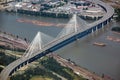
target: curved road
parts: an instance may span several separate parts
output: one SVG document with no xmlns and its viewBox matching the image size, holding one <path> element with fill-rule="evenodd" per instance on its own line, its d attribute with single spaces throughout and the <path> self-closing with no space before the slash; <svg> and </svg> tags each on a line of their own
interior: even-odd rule
<svg viewBox="0 0 120 80">
<path fill-rule="evenodd" d="M 81 33 L 81 31 L 76 31 L 78 32 L 75 32 L 66 36 L 63 37 L 55 40 L 51 42 L 45 47 L 40 51 L 36 51 L 38 52 L 33 55 L 29 57 L 22 57 L 19 59 L 15 61 L 10 64 L 4 69 L 2 71 L 0 75 L 0 80 L 7 80 L 7 79 L 11 74 L 12 76 L 12 72 L 13 73 L 21 67 L 25 66 L 23 65 L 28 65 L 26 64 L 33 62 L 31 61 L 35 61 L 31 58 L 35 57 L 33 58 L 37 59 L 39 55 L 39 57 L 41 57 L 47 55 L 43 53 L 46 53 L 47 50 L 60 43 L 65 41 L 67 39 L 74 36 L 75 35 Z M 104 22 L 108 22 L 112 17 L 114 13 L 114 9 L 110 6 L 98 0 L 94 0 L 94 2 L 95 3 L 102 7 L 103 7 L 106 12 L 107 13 L 103 16 L 104 17 L 99 20 L 92 23 L 87 26 L 90 28 L 91 28 L 98 25 L 102 23 L 103 26 L 104 24 Z M 93 0 L 89 0 L 92 2 Z M 51 52 L 47 52 L 47 54 L 49 53 Z"/>
</svg>

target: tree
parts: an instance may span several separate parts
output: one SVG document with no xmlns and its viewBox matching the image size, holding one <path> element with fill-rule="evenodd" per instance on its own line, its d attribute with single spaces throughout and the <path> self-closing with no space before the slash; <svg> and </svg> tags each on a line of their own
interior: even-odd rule
<svg viewBox="0 0 120 80">
<path fill-rule="evenodd" d="M 27 39 L 25 38 L 24 39 L 27 43 Z"/>
<path fill-rule="evenodd" d="M 64 3 L 65 1 L 67 5 L 68 1 L 69 0 L 64 0 Z"/>
<path fill-rule="evenodd" d="M 116 8 L 115 11 L 117 15 L 116 20 L 119 21 L 120 21 L 120 9 L 118 8 Z"/>
</svg>

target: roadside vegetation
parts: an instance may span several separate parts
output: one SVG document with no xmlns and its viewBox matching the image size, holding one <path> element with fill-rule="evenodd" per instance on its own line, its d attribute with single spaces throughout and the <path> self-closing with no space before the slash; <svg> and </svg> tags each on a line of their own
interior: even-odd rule
<svg viewBox="0 0 120 80">
<path fill-rule="evenodd" d="M 0 66 L 7 66 L 7 65 L 15 60 L 16 60 L 16 58 L 12 56 L 6 55 L 4 51 L 0 51 Z M 3 67 L 0 67 L 0 73 L 2 71 Z"/>
<path fill-rule="evenodd" d="M 43 60 L 39 63 L 42 65 L 47 69 L 52 71 L 62 76 L 68 80 L 87 80 L 85 79 L 80 76 L 79 76 L 73 72 L 73 70 L 69 68 L 62 66 L 61 65 L 61 64 L 57 62 L 54 58 L 50 57 L 49 57 L 45 60 Z"/>
<path fill-rule="evenodd" d="M 120 34 L 120 27 L 114 27 L 113 26 L 112 31 L 119 32 Z"/>
<path fill-rule="evenodd" d="M 66 67 L 61 66 L 56 60 L 51 57 L 44 56 L 46 57 L 43 58 L 36 61 L 40 61 L 39 62 L 37 65 L 36 63 L 34 68 L 33 66 L 31 67 L 30 67 L 27 69 L 22 73 L 17 72 L 17 73 L 10 78 L 10 80 L 62 80 L 61 77 L 65 78 L 67 80 L 87 80 L 85 79 L 80 76 L 79 76 L 73 72 L 74 71 Z"/>
<path fill-rule="evenodd" d="M 1 68 L 0 66 L 0 73 L 3 69 L 2 66 Z"/>
<path fill-rule="evenodd" d="M 120 21 L 120 8 L 115 8 L 115 12 L 117 16 L 116 19 L 118 21 Z"/>
<path fill-rule="evenodd" d="M 115 8 L 115 12 L 117 17 L 115 17 L 116 22 L 117 21 L 120 21 L 120 8 Z M 114 27 L 110 30 L 117 32 L 119 32 L 120 34 L 120 26 L 116 26 Z"/>
<path fill-rule="evenodd" d="M 6 55 L 5 52 L 1 51 L 0 52 L 0 65 L 7 66 L 7 65 L 15 60 L 16 60 L 16 58 L 12 56 Z"/>
<path fill-rule="evenodd" d="M 18 49 L 18 51 L 14 50 L 13 50 L 6 48 L 0 46 L 0 73 L 2 71 L 4 67 L 5 67 L 20 57 L 20 56 L 24 53 L 20 51 L 20 53 Z"/>
<path fill-rule="evenodd" d="M 60 78 L 55 75 L 50 71 L 46 69 L 41 67 L 42 66 L 37 65 L 36 67 L 31 67 L 26 70 L 21 74 L 21 73 L 16 74 L 9 79 L 12 80 L 47 80 L 45 79 L 50 80 L 62 80 Z"/>
</svg>

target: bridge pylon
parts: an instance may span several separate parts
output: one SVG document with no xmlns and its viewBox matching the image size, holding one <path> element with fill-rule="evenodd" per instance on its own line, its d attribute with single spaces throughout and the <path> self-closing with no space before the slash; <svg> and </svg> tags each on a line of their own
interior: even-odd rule
<svg viewBox="0 0 120 80">
<path fill-rule="evenodd" d="M 28 47 L 26 51 L 23 56 L 24 57 L 28 57 L 32 55 L 33 55 L 33 52 L 34 54 L 37 50 L 38 51 L 42 49 L 42 44 L 41 33 L 39 31 L 31 43 Z"/>
<path fill-rule="evenodd" d="M 26 51 L 23 56 L 24 57 L 28 57 L 28 58 L 33 55 L 35 55 L 35 53 L 40 52 L 38 51 L 42 50 L 42 49 L 46 44 L 47 46 L 47 42 L 48 43 L 54 39 L 54 38 L 41 32 L 38 32 L 37 34 L 31 43 L 28 47 Z"/>
</svg>

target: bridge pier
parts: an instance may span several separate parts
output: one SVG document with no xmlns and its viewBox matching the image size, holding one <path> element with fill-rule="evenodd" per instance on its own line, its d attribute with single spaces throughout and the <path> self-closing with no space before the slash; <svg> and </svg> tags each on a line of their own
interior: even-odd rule
<svg viewBox="0 0 120 80">
<path fill-rule="evenodd" d="M 80 38 L 81 38 L 88 34 L 87 30 L 85 31 L 84 31 L 80 34 Z"/>
<path fill-rule="evenodd" d="M 20 67 L 23 67 L 25 65 L 22 63 L 21 62 Z"/>
<path fill-rule="evenodd" d="M 112 15 L 109 19 L 109 21 L 110 23 L 113 17 Z"/>
<path fill-rule="evenodd" d="M 106 25 L 107 25 L 107 20 L 103 22 L 104 27 Z"/>
<path fill-rule="evenodd" d="M 21 67 L 22 66 L 18 65 L 17 68 L 20 69 Z"/>
<path fill-rule="evenodd" d="M 94 26 L 93 28 L 93 32 L 95 32 L 97 30 L 97 26 Z"/>
<path fill-rule="evenodd" d="M 36 60 L 35 59 L 34 57 L 30 59 L 29 59 L 28 63 L 30 63 Z"/>
<path fill-rule="evenodd" d="M 92 28 L 91 28 L 89 29 L 88 30 L 88 34 L 92 33 Z"/>
<path fill-rule="evenodd" d="M 14 69 L 10 72 L 9 76 L 10 76 L 14 73 Z"/>
<path fill-rule="evenodd" d="M 18 66 L 22 67 L 28 64 L 28 61 L 23 62 L 21 65 Z"/>
<path fill-rule="evenodd" d="M 10 72 L 9 76 L 11 76 L 13 74 L 22 67 L 28 64 L 28 61 L 26 61 L 22 63 L 16 67 Z"/>
<path fill-rule="evenodd" d="M 77 35 L 75 37 L 76 41 L 80 40 L 79 39 Z"/>
<path fill-rule="evenodd" d="M 97 25 L 97 29 L 103 28 L 102 27 L 102 23 L 101 23 Z"/>
<path fill-rule="evenodd" d="M 44 56 L 52 51 L 48 50 L 47 50 L 35 56 L 27 61 L 26 61 L 25 65 L 27 65 L 27 64 L 32 62 L 42 57 L 43 56 Z"/>
<path fill-rule="evenodd" d="M 108 24 L 108 20 L 106 20 L 106 26 Z"/>
<path fill-rule="evenodd" d="M 109 23 L 111 20 L 111 18 L 109 18 L 108 21 Z"/>
<path fill-rule="evenodd" d="M 9 74 L 9 76 L 11 76 L 17 71 L 17 67 L 13 69 Z"/>
</svg>

